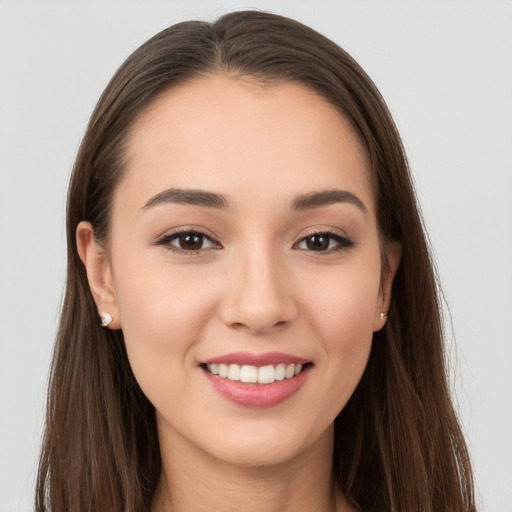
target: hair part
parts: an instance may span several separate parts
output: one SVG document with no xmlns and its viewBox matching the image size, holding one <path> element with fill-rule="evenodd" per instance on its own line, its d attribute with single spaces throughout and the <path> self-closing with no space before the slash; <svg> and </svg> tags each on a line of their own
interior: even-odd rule
<svg viewBox="0 0 512 512">
<path fill-rule="evenodd" d="M 98 243 L 108 242 L 113 195 L 125 170 L 130 133 L 138 116 L 164 91 L 219 71 L 238 79 L 255 79 L 263 85 L 294 80 L 310 88 L 339 110 L 350 122 L 367 154 L 375 197 L 377 217 L 384 244 L 395 240 L 402 243 L 402 260 L 394 281 L 392 301 L 386 326 L 375 334 L 368 365 L 355 392 L 335 422 L 334 481 L 357 509 L 367 511 L 475 511 L 472 474 L 467 448 L 453 408 L 447 383 L 443 337 L 435 274 L 400 137 L 382 97 L 369 77 L 347 53 L 325 37 L 292 19 L 257 11 L 232 12 L 211 23 L 195 21 L 180 23 L 157 34 L 128 57 L 107 86 L 92 115 L 76 159 L 68 193 L 67 220 L 68 263 L 66 290 L 50 375 L 46 425 L 37 481 L 36 510 L 58 512 L 107 510 L 133 512 L 148 511 L 162 470 L 154 408 L 139 388 L 128 362 L 122 332 L 100 328 L 95 304 L 76 248 L 75 229 L 81 220 L 91 221 Z"/>
</svg>

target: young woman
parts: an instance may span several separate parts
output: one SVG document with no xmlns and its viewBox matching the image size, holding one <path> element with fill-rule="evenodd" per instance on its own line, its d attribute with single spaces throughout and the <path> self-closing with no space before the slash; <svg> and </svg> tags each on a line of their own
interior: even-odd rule
<svg viewBox="0 0 512 512">
<path fill-rule="evenodd" d="M 68 195 L 68 281 L 52 369 L 45 439 L 40 464 L 36 504 L 37 511 L 297 511 L 470 511 L 475 509 L 470 461 L 448 392 L 436 282 L 400 138 L 381 96 L 363 70 L 337 45 L 297 22 L 271 14 L 251 11 L 227 14 L 214 23 L 185 22 L 166 29 L 135 51 L 115 74 L 94 111 L 75 164 Z"/>
</svg>

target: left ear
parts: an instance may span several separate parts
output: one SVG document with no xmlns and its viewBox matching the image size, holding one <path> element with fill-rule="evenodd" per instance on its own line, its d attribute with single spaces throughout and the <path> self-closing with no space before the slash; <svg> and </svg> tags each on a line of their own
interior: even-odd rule
<svg viewBox="0 0 512 512">
<path fill-rule="evenodd" d="M 387 244 L 386 249 L 386 254 L 387 266 L 382 273 L 378 300 L 376 306 L 374 324 L 374 332 L 378 331 L 385 325 L 389 308 L 391 302 L 392 286 L 394 278 L 399 267 L 402 255 L 402 246 L 401 242 L 392 242 Z"/>
</svg>

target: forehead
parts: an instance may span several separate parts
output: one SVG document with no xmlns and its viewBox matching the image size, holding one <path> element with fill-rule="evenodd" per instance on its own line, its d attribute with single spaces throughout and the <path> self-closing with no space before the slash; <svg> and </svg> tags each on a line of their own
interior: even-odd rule
<svg viewBox="0 0 512 512">
<path fill-rule="evenodd" d="M 215 75 L 169 89 L 156 98 L 141 114 L 133 126 L 128 145 L 127 168 L 117 194 L 129 194 L 131 199 L 140 203 L 158 192 L 172 187 L 202 189 L 221 192 L 229 197 L 239 197 L 245 189 L 270 201 L 273 193 L 281 197 L 333 188 L 343 188 L 362 195 L 369 210 L 373 209 L 369 171 L 364 151 L 360 142 L 350 124 L 339 111 L 304 85 L 293 82 L 264 85 L 251 80 L 233 79 L 223 75 Z"/>
</svg>

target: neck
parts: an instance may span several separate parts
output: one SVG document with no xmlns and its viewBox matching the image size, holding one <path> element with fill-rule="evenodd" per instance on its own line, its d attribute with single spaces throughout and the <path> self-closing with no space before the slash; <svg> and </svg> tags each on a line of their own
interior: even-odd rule
<svg viewBox="0 0 512 512">
<path fill-rule="evenodd" d="M 218 459 L 190 444 L 185 439 L 172 435 L 160 435 L 162 458 L 162 474 L 152 508 L 153 512 L 197 512 L 207 510 L 229 512 L 296 512 L 302 510 L 313 510 L 321 512 L 330 512 L 345 510 L 342 504 L 346 505 L 340 494 L 333 491 L 332 478 L 332 465 L 333 433 L 331 429 L 322 435 L 320 439 L 303 452 L 284 462 L 264 466 L 236 465 Z"/>
</svg>

